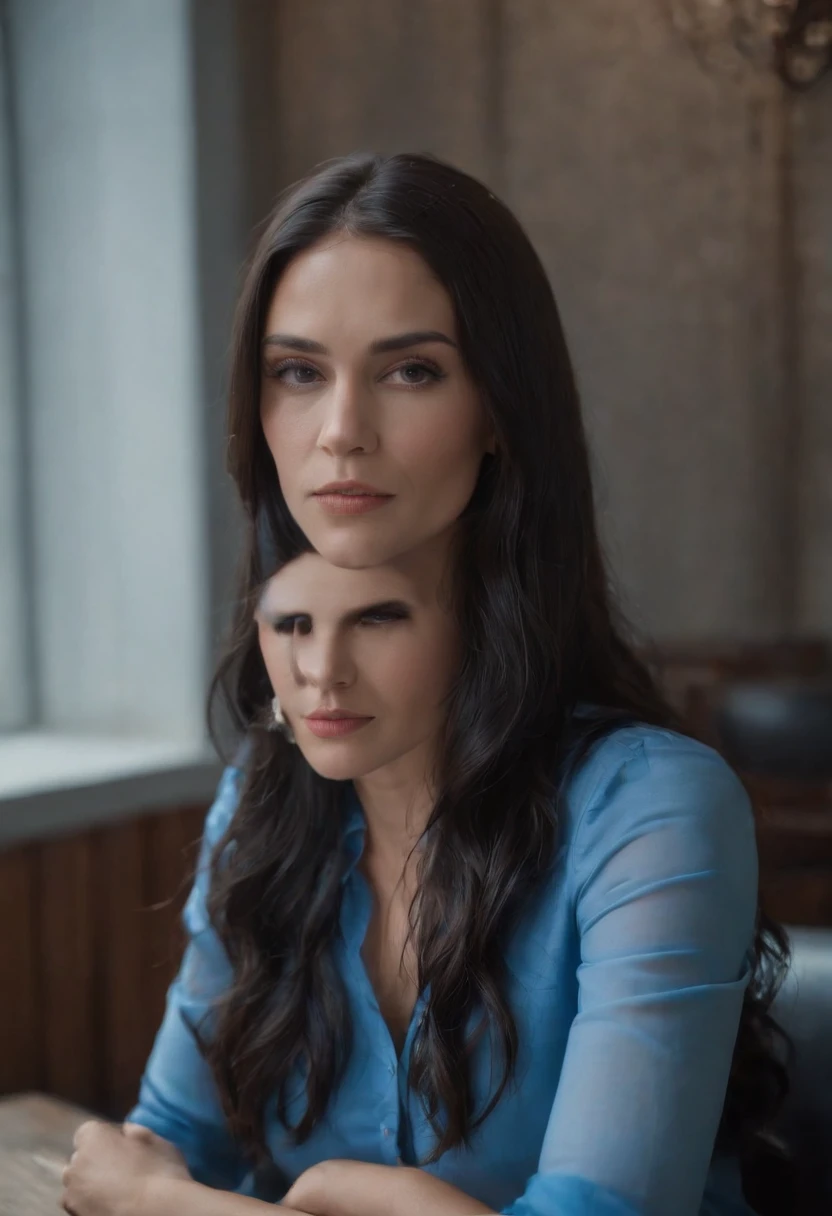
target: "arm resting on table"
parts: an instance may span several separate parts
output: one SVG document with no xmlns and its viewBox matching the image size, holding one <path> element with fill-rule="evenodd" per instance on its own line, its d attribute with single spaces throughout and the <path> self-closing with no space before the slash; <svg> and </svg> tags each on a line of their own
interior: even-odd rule
<svg viewBox="0 0 832 1216">
<path fill-rule="evenodd" d="M 149 1180 L 145 1198 L 133 1216 L 278 1216 L 313 1216 L 294 1208 L 281 1206 L 230 1192 L 216 1190 L 193 1181 L 160 1178 Z"/>
</svg>

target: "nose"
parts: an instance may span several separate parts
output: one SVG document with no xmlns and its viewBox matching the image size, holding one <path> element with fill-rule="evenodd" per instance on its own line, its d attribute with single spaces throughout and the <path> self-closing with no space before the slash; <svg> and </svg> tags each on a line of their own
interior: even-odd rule
<svg viewBox="0 0 832 1216">
<path fill-rule="evenodd" d="M 292 640 L 292 665 L 294 677 L 299 686 L 313 687 L 323 696 L 330 692 L 350 687 L 355 679 L 355 668 L 345 644 L 335 636 L 327 637 L 312 633 L 306 636 L 295 634 Z"/>
<path fill-rule="evenodd" d="M 318 438 L 317 446 L 331 456 L 342 457 L 358 454 L 370 454 L 377 449 L 379 440 L 371 397 L 359 376 L 344 376 L 337 379 L 332 391 L 324 403 L 324 413 Z"/>
</svg>

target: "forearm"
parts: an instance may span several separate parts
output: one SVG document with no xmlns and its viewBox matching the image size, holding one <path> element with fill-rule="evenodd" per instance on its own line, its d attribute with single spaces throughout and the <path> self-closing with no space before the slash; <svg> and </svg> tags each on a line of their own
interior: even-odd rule
<svg viewBox="0 0 832 1216">
<path fill-rule="evenodd" d="M 375 1202 L 369 1209 L 365 1204 L 362 1212 L 357 1195 L 355 1206 L 346 1216 L 493 1216 L 494 1210 L 422 1170 L 400 1167 L 397 1171 L 397 1185 L 393 1188 L 392 1205 L 387 1198 L 390 1190 L 389 1177 L 372 1189 Z"/>
<path fill-rule="evenodd" d="M 274 1204 L 205 1186 L 192 1180 L 161 1178 L 150 1180 L 146 1196 L 134 1216 L 268 1216 L 275 1216 L 278 1210 L 281 1216 L 310 1216 L 298 1208 L 284 1207 L 276 1208 Z"/>
<path fill-rule="evenodd" d="M 423 1170 L 401 1166 L 394 1167 L 347 1161 L 329 1161 L 312 1168 L 288 1192 L 287 1201 L 314 1216 L 493 1216 L 493 1210 Z"/>
</svg>

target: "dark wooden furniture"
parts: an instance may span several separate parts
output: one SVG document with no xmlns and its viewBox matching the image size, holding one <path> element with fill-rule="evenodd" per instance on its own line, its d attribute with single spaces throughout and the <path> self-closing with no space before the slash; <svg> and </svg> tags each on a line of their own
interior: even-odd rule
<svg viewBox="0 0 832 1216">
<path fill-rule="evenodd" d="M 0 1099 L 0 1216 L 54 1216 L 58 1212 L 62 1188 L 61 1173 L 72 1150 L 72 1140 L 76 1128 L 90 1116 L 80 1108 L 37 1094 L 29 1094 Z"/>
<path fill-rule="evenodd" d="M 821 789 L 811 787 L 800 793 L 792 790 L 778 798 L 772 796 L 771 786 L 764 786 L 756 796 L 761 895 L 765 909 L 779 921 L 804 926 L 832 927 L 832 786 Z"/>
<path fill-rule="evenodd" d="M 775 1005 L 775 1017 L 792 1038 L 795 1054 L 788 1099 L 778 1118 L 774 1131 L 791 1155 L 796 1186 L 795 1203 L 790 1207 L 759 1204 L 759 1211 L 771 1211 L 774 1216 L 828 1216 L 832 1209 L 832 1157 L 829 1152 L 832 1141 L 832 965 L 832 930 L 789 927 L 793 966 Z"/>
<path fill-rule="evenodd" d="M 807 638 L 773 643 L 753 642 L 703 642 L 649 647 L 642 652 L 670 701 L 699 738 L 717 743 L 713 709 L 727 684 L 765 678 L 791 677 L 809 679 L 832 671 L 832 647 L 823 639 Z"/>
<path fill-rule="evenodd" d="M 795 925 L 832 927 L 832 782 L 763 778 L 743 772 L 744 779 L 753 797 L 757 816 L 761 893 L 764 908 L 778 920 Z M 727 687 L 751 681 L 789 679 L 811 681 L 832 673 L 832 647 L 823 640 L 810 638 L 779 643 L 704 643 L 656 648 L 644 653 L 674 707 L 697 736 L 719 748 L 718 709 Z"/>
</svg>

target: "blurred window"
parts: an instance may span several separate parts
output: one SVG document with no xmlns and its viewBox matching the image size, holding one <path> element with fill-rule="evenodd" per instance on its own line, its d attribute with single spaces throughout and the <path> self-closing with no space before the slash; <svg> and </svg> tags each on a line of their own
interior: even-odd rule
<svg viewBox="0 0 832 1216">
<path fill-rule="evenodd" d="M 22 440 L 18 354 L 19 342 L 17 251 L 10 102 L 11 98 L 6 21 L 0 22 L 0 731 L 27 725 L 31 715 L 28 651 L 25 602 L 24 521 L 22 502 L 25 490 Z"/>
<path fill-rule="evenodd" d="M 0 0 L 0 600 L 0 727 L 8 741 L 57 740 L 145 740 L 164 753 L 200 754 L 204 746 L 204 696 L 209 660 L 209 563 L 201 367 L 194 105 L 188 0 Z"/>
</svg>

